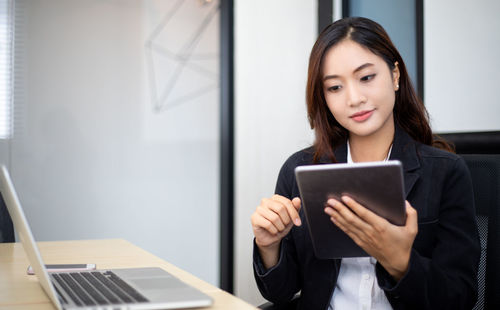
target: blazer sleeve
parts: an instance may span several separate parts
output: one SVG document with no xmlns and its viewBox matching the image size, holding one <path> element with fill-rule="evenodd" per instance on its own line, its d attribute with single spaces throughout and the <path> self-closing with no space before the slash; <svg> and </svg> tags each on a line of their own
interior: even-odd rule
<svg viewBox="0 0 500 310">
<path fill-rule="evenodd" d="M 480 254 L 480 246 L 475 216 L 474 201 L 471 178 L 467 167 L 463 159 L 457 157 L 446 173 L 442 187 L 442 192 L 435 240 L 430 257 L 424 256 L 413 247 L 411 254 L 408 271 L 397 284 L 379 263 L 376 267 L 376 271 L 379 286 L 383 289 L 394 308 L 415 309 L 471 309 L 475 304 L 477 297 L 477 272 Z"/>
<path fill-rule="evenodd" d="M 257 246 L 254 239 L 253 262 L 254 275 L 259 290 L 264 298 L 276 304 L 285 303 L 291 300 L 296 293 L 300 290 L 300 280 L 298 267 L 296 250 L 292 235 L 293 227 L 289 234 L 282 239 L 280 246 L 280 255 L 278 263 L 267 271 L 263 265 Z M 277 183 L 275 193 L 291 199 L 292 191 L 292 187 L 294 183 L 293 169 L 289 159 L 282 167 L 279 174 Z"/>
</svg>

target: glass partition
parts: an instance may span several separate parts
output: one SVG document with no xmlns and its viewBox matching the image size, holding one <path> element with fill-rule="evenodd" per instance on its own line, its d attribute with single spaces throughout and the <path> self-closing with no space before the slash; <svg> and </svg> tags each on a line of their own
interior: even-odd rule
<svg viewBox="0 0 500 310">
<path fill-rule="evenodd" d="M 154 0 L 124 0 L 94 1 L 66 0 L 15 0 L 15 36 L 14 134 L 9 151 L 12 155 L 10 167 L 14 182 L 37 240 L 123 238 L 214 284 L 218 284 L 219 226 L 219 1 L 183 0 L 172 1 Z"/>
</svg>

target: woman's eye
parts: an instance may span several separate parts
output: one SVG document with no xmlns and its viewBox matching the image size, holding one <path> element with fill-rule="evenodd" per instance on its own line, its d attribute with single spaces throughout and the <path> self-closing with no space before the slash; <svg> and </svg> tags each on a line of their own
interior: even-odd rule
<svg viewBox="0 0 500 310">
<path fill-rule="evenodd" d="M 372 75 L 368 75 L 361 78 L 361 81 L 368 81 L 374 78 L 375 76 L 375 74 L 370 74 Z"/>
<path fill-rule="evenodd" d="M 342 87 L 339 85 L 335 85 L 330 87 L 327 89 L 330 91 L 337 91 Z"/>
</svg>

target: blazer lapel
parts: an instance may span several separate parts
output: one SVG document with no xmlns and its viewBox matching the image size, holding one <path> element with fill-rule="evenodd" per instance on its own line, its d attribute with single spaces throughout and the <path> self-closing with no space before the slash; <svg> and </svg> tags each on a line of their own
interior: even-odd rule
<svg viewBox="0 0 500 310">
<path fill-rule="evenodd" d="M 325 155 L 324 155 L 319 159 L 318 164 L 322 164 L 341 163 L 346 163 L 347 161 L 347 143 L 345 142 L 343 143 L 342 143 L 334 149 L 335 162 L 331 162 L 333 161 Z M 312 163 L 312 158 L 311 161 Z"/>
<path fill-rule="evenodd" d="M 417 180 L 418 180 L 419 176 L 417 173 L 404 172 L 405 192 L 405 198 L 406 200 L 408 196 Z"/>
<path fill-rule="evenodd" d="M 399 160 L 403 163 L 403 171 L 405 194 L 405 198 L 407 198 L 413 187 L 419 178 L 418 168 L 420 168 L 420 162 L 418 156 L 416 147 L 416 143 L 403 129 L 396 125 L 395 134 L 393 145 L 390 157 L 390 159 Z"/>
<path fill-rule="evenodd" d="M 334 153 L 336 159 L 338 163 L 346 163 L 347 161 L 347 143 L 348 142 L 340 144 L 335 150 Z"/>
</svg>

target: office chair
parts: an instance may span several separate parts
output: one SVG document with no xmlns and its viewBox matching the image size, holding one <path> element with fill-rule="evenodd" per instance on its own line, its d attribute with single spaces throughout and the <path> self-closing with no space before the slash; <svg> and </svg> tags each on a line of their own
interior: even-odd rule
<svg viewBox="0 0 500 310">
<path fill-rule="evenodd" d="M 476 211 L 476 218 L 478 225 L 481 247 L 481 254 L 478 272 L 478 301 L 472 310 L 500 309 L 500 155 L 488 154 L 464 154 L 462 155 L 470 171 L 473 185 L 474 196 Z M 258 307 L 263 310 L 296 310 L 299 298 L 297 297 L 288 304 L 276 306 L 269 302 Z"/>
<path fill-rule="evenodd" d="M 10 215 L 7 210 L 2 196 L 0 192 L 0 243 L 13 242 L 15 241 L 13 225 Z"/>
<path fill-rule="evenodd" d="M 474 192 L 474 196 L 476 211 L 476 217 L 478 224 L 481 246 L 481 255 L 478 273 L 478 300 L 473 310 L 494 309 L 500 309 L 500 155 L 484 154 L 474 155 L 472 154 L 462 155 L 468 166 L 471 174 Z"/>
</svg>

